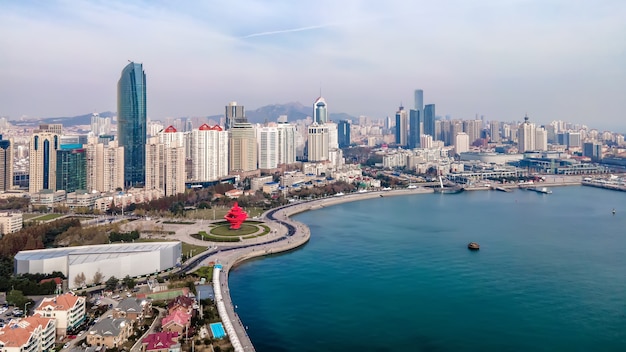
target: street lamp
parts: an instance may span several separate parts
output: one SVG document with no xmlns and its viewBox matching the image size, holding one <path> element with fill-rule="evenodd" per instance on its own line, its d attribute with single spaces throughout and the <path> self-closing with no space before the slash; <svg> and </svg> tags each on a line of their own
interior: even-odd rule
<svg viewBox="0 0 626 352">
<path fill-rule="evenodd" d="M 26 302 L 24 306 L 24 316 L 28 316 L 27 310 L 27 306 L 31 304 L 31 302 Z"/>
</svg>

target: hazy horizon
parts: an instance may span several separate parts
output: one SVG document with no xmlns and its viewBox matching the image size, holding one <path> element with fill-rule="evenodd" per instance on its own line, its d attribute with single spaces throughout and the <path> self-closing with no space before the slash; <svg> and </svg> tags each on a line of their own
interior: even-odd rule
<svg viewBox="0 0 626 352">
<path fill-rule="evenodd" d="M 148 117 L 157 120 L 185 116 L 205 116 L 221 114 L 228 101 L 236 101 L 251 110 L 269 104 L 296 102 L 311 106 L 321 90 L 331 112 L 378 117 L 393 116 L 400 103 L 411 109 L 414 89 L 424 89 L 424 104 L 436 103 L 437 115 L 465 120 L 484 115 L 487 120 L 518 121 L 527 113 L 533 122 L 544 124 L 552 120 L 563 120 L 601 129 L 624 130 L 623 117 L 626 106 L 626 40 L 626 3 L 619 1 L 601 1 L 591 4 L 580 1 L 540 1 L 534 0 L 422 3 L 361 1 L 269 2 L 242 1 L 235 4 L 218 2 L 173 4 L 147 1 L 94 3 L 83 1 L 13 2 L 0 0 L 0 31 L 10 35 L 0 36 L 3 53 L 0 60 L 0 115 L 15 120 L 24 115 L 32 117 L 77 116 L 92 111 L 116 111 L 117 80 L 128 60 L 142 63 L 147 76 Z"/>
</svg>

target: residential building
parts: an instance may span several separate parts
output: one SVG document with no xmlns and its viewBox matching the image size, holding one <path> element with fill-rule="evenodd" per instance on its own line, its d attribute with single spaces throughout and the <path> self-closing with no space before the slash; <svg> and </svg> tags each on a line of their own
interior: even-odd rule
<svg viewBox="0 0 626 352">
<path fill-rule="evenodd" d="M 498 121 L 490 121 L 489 125 L 490 131 L 490 141 L 495 143 L 499 143 L 501 140 L 500 126 L 500 122 Z"/>
<path fill-rule="evenodd" d="M 125 318 L 134 322 L 138 321 L 142 321 L 146 317 L 150 317 L 152 313 L 152 305 L 150 300 L 145 299 L 141 299 L 130 297 L 131 298 L 126 298 L 120 301 L 117 306 L 113 310 L 113 318 Z"/>
<path fill-rule="evenodd" d="M 535 148 L 533 148 L 537 151 L 547 151 L 548 149 L 548 133 L 545 128 L 541 127 L 537 128 L 536 127 L 535 144 Z"/>
<path fill-rule="evenodd" d="M 245 122 L 240 123 L 238 122 L 231 127 L 229 139 L 229 167 L 230 171 L 239 172 L 243 172 L 252 171 L 257 169 L 257 145 L 255 129 L 252 124 Z"/>
<path fill-rule="evenodd" d="M 63 133 L 62 129 L 64 125 L 60 124 L 40 124 L 37 132 L 47 132 L 52 133 L 58 135 L 62 135 Z"/>
<path fill-rule="evenodd" d="M 30 142 L 29 159 L 30 157 L 29 174 L 29 193 L 36 193 L 43 189 L 56 191 L 56 167 L 57 151 L 60 147 L 59 139 L 59 135 L 49 132 L 39 132 L 33 134 Z"/>
<path fill-rule="evenodd" d="M 124 188 L 124 152 L 123 148 L 118 146 L 118 140 L 108 141 L 105 143 L 96 137 L 91 137 L 85 146 L 86 156 L 86 170 L 87 184 L 86 189 L 90 192 L 94 191 L 101 192 L 109 192 Z"/>
<path fill-rule="evenodd" d="M 278 154 L 279 150 L 278 135 L 278 128 L 274 126 L 267 126 L 263 127 L 257 127 L 256 132 L 257 132 L 258 152 L 258 169 L 274 169 L 278 167 Z"/>
<path fill-rule="evenodd" d="M 169 126 L 157 137 L 151 137 L 146 146 L 146 163 L 147 161 L 145 184 L 145 189 L 159 189 L 164 191 L 165 196 L 169 196 L 184 193 L 186 177 L 185 168 L 185 153 L 184 140 L 181 132 L 179 134 L 173 126 Z"/>
<path fill-rule="evenodd" d="M 290 124 L 286 122 L 279 122 L 277 126 L 278 132 L 278 164 L 291 164 L 296 162 L 296 129 L 294 125 Z"/>
<path fill-rule="evenodd" d="M 101 320 L 89 329 L 86 335 L 87 335 L 86 341 L 89 346 L 104 346 L 107 348 L 117 348 L 122 346 L 126 342 L 133 332 L 133 322 L 127 319 L 121 318 L 116 319 L 112 318 L 107 318 Z"/>
<path fill-rule="evenodd" d="M 142 341 L 142 352 L 181 352 L 181 347 L 179 341 L 179 337 L 180 335 L 176 332 L 160 332 L 147 335 Z"/>
<path fill-rule="evenodd" d="M 535 125 L 530 123 L 528 116 L 524 116 L 524 122 L 519 126 L 518 135 L 518 152 L 522 153 L 535 150 L 536 145 L 535 144 L 536 130 Z"/>
<path fill-rule="evenodd" d="M 461 153 L 469 151 L 469 147 L 470 143 L 469 140 L 469 136 L 464 132 L 460 132 L 456 134 L 455 139 L 454 148 L 455 154 L 459 155 Z"/>
<path fill-rule="evenodd" d="M 197 181 L 213 181 L 218 180 L 228 175 L 228 157 L 229 153 L 228 132 L 223 130 L 219 125 L 210 126 L 206 124 L 202 124 L 198 129 L 193 129 L 191 133 L 191 179 Z"/>
<path fill-rule="evenodd" d="M 54 345 L 56 338 L 56 323 L 55 319 L 49 318 L 45 318 L 38 314 L 17 321 L 11 320 L 2 328 L 0 328 L 0 350 L 3 352 L 41 352 L 54 350 Z"/>
<path fill-rule="evenodd" d="M 98 113 L 93 113 L 91 119 L 91 131 L 94 136 L 107 135 L 111 134 L 111 117 L 100 117 Z"/>
<path fill-rule="evenodd" d="M 163 318 L 161 323 L 162 331 L 167 332 L 176 332 L 182 335 L 186 334 L 190 326 L 191 320 L 192 315 L 188 313 L 183 310 L 175 310 Z"/>
<path fill-rule="evenodd" d="M 119 146 L 124 148 L 124 183 L 125 187 L 131 187 L 145 184 L 147 125 L 146 100 L 146 77 L 141 64 L 130 62 L 123 70 L 120 78 L 118 82 L 117 121 L 117 131 Z"/>
<path fill-rule="evenodd" d="M 56 320 L 56 329 L 58 335 L 67 335 L 67 332 L 80 325 L 85 320 L 85 297 L 81 296 L 77 296 L 71 293 L 67 293 L 58 296 L 45 298 L 42 300 L 38 307 L 36 307 L 34 313 L 40 315 L 45 318 L 52 318 Z"/>
</svg>

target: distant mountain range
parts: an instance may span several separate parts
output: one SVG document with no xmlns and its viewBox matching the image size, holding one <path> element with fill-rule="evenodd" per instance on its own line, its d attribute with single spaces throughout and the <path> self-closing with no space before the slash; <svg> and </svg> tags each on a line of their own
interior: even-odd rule
<svg viewBox="0 0 626 352">
<path fill-rule="evenodd" d="M 246 110 L 246 116 L 251 123 L 256 123 L 275 122 L 280 115 L 287 115 L 289 121 L 304 119 L 308 116 L 313 116 L 312 106 L 305 106 L 298 102 L 291 102 L 284 104 L 277 104 L 267 105 L 254 110 Z M 70 117 L 53 117 L 27 121 L 12 121 L 13 124 L 24 126 L 36 126 L 40 124 L 62 123 L 64 127 L 79 125 L 90 125 L 92 113 L 88 114 Z M 329 117 L 331 121 L 336 121 L 348 119 L 354 120 L 356 118 L 346 113 L 331 113 Z M 116 113 L 109 111 L 98 113 L 102 117 L 115 117 Z M 212 120 L 219 121 L 223 115 L 206 116 L 206 120 Z"/>
</svg>

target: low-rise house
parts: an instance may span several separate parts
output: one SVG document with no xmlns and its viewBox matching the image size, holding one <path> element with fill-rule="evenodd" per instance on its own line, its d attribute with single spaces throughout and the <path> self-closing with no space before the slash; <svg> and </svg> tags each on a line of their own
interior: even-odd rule
<svg viewBox="0 0 626 352">
<path fill-rule="evenodd" d="M 46 318 L 54 318 L 56 322 L 57 335 L 66 335 L 68 330 L 70 330 L 78 326 L 84 321 L 86 312 L 85 307 L 85 297 L 77 296 L 71 293 L 67 293 L 65 294 L 48 298 L 44 298 L 35 310 L 35 314 L 38 314 Z"/>
<path fill-rule="evenodd" d="M 116 319 L 108 318 L 100 321 L 90 328 L 87 334 L 87 344 L 91 346 L 104 346 L 107 348 L 116 348 L 126 342 L 128 338 L 132 333 L 132 321 L 124 318 Z"/>
<path fill-rule="evenodd" d="M 13 320 L 0 329 L 0 350 L 3 352 L 39 352 L 53 350 L 56 337 L 56 320 L 51 318 L 43 318 L 38 314 L 16 321 Z"/>
<path fill-rule="evenodd" d="M 182 335 L 184 333 L 189 329 L 191 321 L 191 315 L 181 310 L 177 310 L 162 319 L 162 330 L 169 332 L 176 332 Z"/>
<path fill-rule="evenodd" d="M 168 312 L 170 314 L 177 310 L 180 310 L 192 315 L 195 303 L 196 303 L 194 299 L 186 296 L 178 296 L 169 302 L 167 306 Z"/>
<path fill-rule="evenodd" d="M 130 298 L 126 298 L 119 302 L 113 311 L 113 318 L 124 318 L 134 321 L 132 322 L 141 321 L 146 317 L 150 317 L 152 313 L 152 305 L 150 300 L 146 299 Z"/>
<path fill-rule="evenodd" d="M 180 352 L 181 348 L 179 341 L 179 336 L 180 336 L 178 332 L 161 332 L 157 333 L 154 333 L 147 336 L 142 340 L 142 351 L 145 352 L 149 351 L 152 352 Z"/>
</svg>

